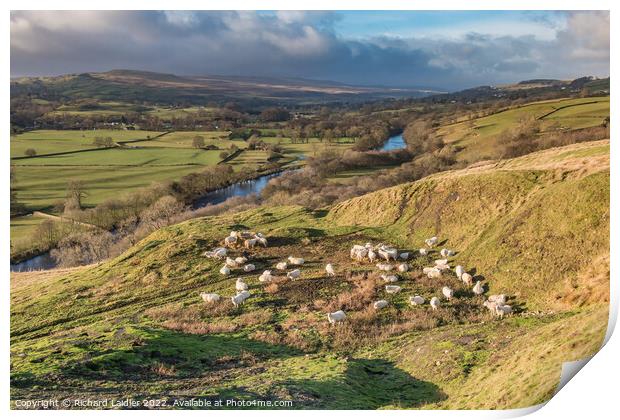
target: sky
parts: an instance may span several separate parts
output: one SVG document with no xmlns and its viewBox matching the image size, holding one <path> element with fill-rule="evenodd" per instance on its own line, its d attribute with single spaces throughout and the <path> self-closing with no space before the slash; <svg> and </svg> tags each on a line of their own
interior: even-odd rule
<svg viewBox="0 0 620 420">
<path fill-rule="evenodd" d="M 610 63 L 609 12 L 601 11 L 256 11 L 11 11 L 11 77 L 53 75 L 122 69 L 144 70 L 182 75 L 221 75 L 300 78 L 328 80 L 357 85 L 419 87 L 452 90 L 482 85 L 508 83 L 535 78 L 571 79 L 586 75 L 608 77 Z"/>
</svg>

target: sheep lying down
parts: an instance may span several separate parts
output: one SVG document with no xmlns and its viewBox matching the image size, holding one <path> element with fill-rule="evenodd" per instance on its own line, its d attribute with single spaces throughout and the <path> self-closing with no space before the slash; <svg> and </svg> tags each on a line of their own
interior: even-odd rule
<svg viewBox="0 0 620 420">
<path fill-rule="evenodd" d="M 220 295 L 216 293 L 207 293 L 203 292 L 199 294 L 201 298 L 202 298 L 205 303 L 214 303 L 219 301 L 220 299 Z"/>
<path fill-rule="evenodd" d="M 388 302 L 385 300 L 381 300 L 374 302 L 373 307 L 376 310 L 382 309 L 388 306 Z"/>
</svg>

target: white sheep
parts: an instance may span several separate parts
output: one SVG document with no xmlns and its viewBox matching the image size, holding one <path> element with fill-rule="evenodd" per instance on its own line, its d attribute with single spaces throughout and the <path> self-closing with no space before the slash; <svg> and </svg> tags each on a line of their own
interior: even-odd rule
<svg viewBox="0 0 620 420">
<path fill-rule="evenodd" d="M 410 304 L 414 306 L 424 304 L 425 300 L 424 298 L 418 295 L 414 296 L 411 296 L 409 299 Z"/>
<path fill-rule="evenodd" d="M 434 261 L 436 266 L 441 266 L 449 264 L 447 259 L 438 259 Z"/>
<path fill-rule="evenodd" d="M 484 289 L 480 281 L 477 281 L 474 287 L 473 286 L 473 291 L 476 295 L 480 295 L 484 293 Z"/>
<path fill-rule="evenodd" d="M 271 282 L 273 279 L 273 277 L 270 270 L 265 270 L 259 277 L 259 281 L 264 283 L 265 282 Z"/>
<path fill-rule="evenodd" d="M 440 255 L 445 258 L 450 257 L 455 255 L 455 253 L 453 250 L 449 250 L 449 249 L 444 248 L 440 251 Z"/>
<path fill-rule="evenodd" d="M 327 276 L 334 276 L 336 275 L 335 270 L 332 264 L 327 264 L 325 268 L 325 270 L 327 274 Z"/>
<path fill-rule="evenodd" d="M 368 249 L 363 246 L 359 245 L 355 245 L 354 244 L 350 251 L 350 258 L 353 259 L 359 259 L 359 254 L 365 252 L 363 255 L 367 255 L 368 251 Z"/>
<path fill-rule="evenodd" d="M 383 274 L 380 276 L 384 281 L 389 282 L 396 282 L 399 280 L 398 276 L 394 275 L 389 275 Z"/>
<path fill-rule="evenodd" d="M 398 254 L 396 249 L 383 246 L 378 250 L 378 254 L 388 262 L 392 259 L 396 262 L 397 256 Z"/>
<path fill-rule="evenodd" d="M 218 248 L 216 248 L 212 251 L 208 251 L 203 254 L 205 256 L 211 258 L 216 258 L 221 259 L 226 257 L 227 253 L 227 249 L 222 247 Z"/>
<path fill-rule="evenodd" d="M 283 271 L 287 269 L 288 268 L 288 264 L 285 262 L 281 262 L 276 264 L 276 268 L 277 270 L 281 270 Z"/>
<path fill-rule="evenodd" d="M 243 265 L 244 264 L 249 260 L 245 257 L 242 256 L 235 258 L 235 262 L 239 265 Z"/>
<path fill-rule="evenodd" d="M 200 293 L 200 296 L 205 303 L 214 303 L 219 301 L 220 297 L 220 295 L 216 293 L 207 293 L 204 292 Z"/>
<path fill-rule="evenodd" d="M 340 310 L 332 313 L 328 313 L 327 316 L 329 323 L 333 325 L 337 322 L 342 322 L 346 319 L 346 315 L 344 311 Z"/>
<path fill-rule="evenodd" d="M 388 302 L 385 300 L 381 300 L 374 302 L 373 307 L 376 310 L 382 309 L 388 306 Z"/>
<path fill-rule="evenodd" d="M 465 285 L 470 286 L 473 284 L 473 278 L 470 273 L 464 272 L 463 272 L 461 276 L 461 279 Z"/>
<path fill-rule="evenodd" d="M 386 293 L 393 294 L 400 292 L 402 288 L 400 286 L 392 285 L 386 285 L 385 287 Z"/>
<path fill-rule="evenodd" d="M 268 245 L 268 243 L 267 238 L 263 237 L 257 237 L 255 238 L 258 243 L 264 247 L 267 247 Z"/>
<path fill-rule="evenodd" d="M 487 300 L 490 302 L 493 302 L 498 304 L 503 305 L 505 304 L 507 299 L 505 294 L 502 294 L 498 295 L 490 295 Z"/>
<path fill-rule="evenodd" d="M 433 247 L 438 243 L 438 238 L 435 236 L 434 236 L 430 238 L 425 240 L 425 242 L 427 246 L 432 248 Z"/>
<path fill-rule="evenodd" d="M 485 306 L 490 311 L 495 314 L 496 312 L 497 303 L 487 300 L 484 303 L 483 301 L 483 306 Z"/>
<path fill-rule="evenodd" d="M 446 299 L 450 300 L 454 296 L 454 292 L 450 287 L 446 286 L 445 285 L 442 289 L 442 292 Z"/>
<path fill-rule="evenodd" d="M 225 275 L 225 276 L 230 275 L 231 271 L 229 267 L 225 265 L 219 270 L 220 274 Z"/>
<path fill-rule="evenodd" d="M 464 270 L 463 266 L 459 265 L 458 264 L 455 268 L 455 273 L 457 277 L 457 278 L 461 279 L 461 277 L 465 271 Z"/>
<path fill-rule="evenodd" d="M 425 274 L 426 274 L 428 278 L 437 278 L 441 277 L 441 272 L 438 268 L 434 267 L 425 267 L 423 270 Z"/>
<path fill-rule="evenodd" d="M 399 265 L 398 264 L 397 270 L 400 272 L 405 272 L 409 271 L 409 265 L 407 263 L 403 263 Z"/>
<path fill-rule="evenodd" d="M 420 248 L 418 252 L 420 253 L 420 255 L 424 256 L 428 255 L 428 253 L 427 249 L 423 248 Z"/>
<path fill-rule="evenodd" d="M 251 272 L 255 270 L 256 268 L 254 264 L 246 264 L 243 268 L 244 272 Z"/>
<path fill-rule="evenodd" d="M 436 297 L 432 297 L 430 301 L 430 306 L 431 306 L 433 310 L 435 310 L 440 306 L 440 302 L 438 298 Z"/>
<path fill-rule="evenodd" d="M 504 315 L 508 315 L 512 312 L 512 308 L 510 305 L 506 305 L 496 304 L 495 312 L 498 317 L 503 318 Z"/>
<path fill-rule="evenodd" d="M 246 299 L 250 297 L 250 293 L 246 290 L 244 290 L 239 293 L 231 298 L 231 300 L 234 306 L 237 307 L 243 304 Z"/>
<path fill-rule="evenodd" d="M 404 252 L 400 254 L 399 257 L 402 260 L 408 260 L 410 255 L 410 253 L 408 252 Z"/>
<path fill-rule="evenodd" d="M 303 258 L 298 258 L 290 256 L 288 258 L 289 263 L 293 265 L 303 265 L 305 261 Z"/>
<path fill-rule="evenodd" d="M 381 263 L 376 264 L 376 266 L 379 270 L 384 271 L 391 271 L 393 268 L 393 266 L 389 264 Z"/>
<path fill-rule="evenodd" d="M 448 270 L 450 268 L 449 264 L 436 264 L 434 268 L 441 271 L 446 270 Z"/>
<path fill-rule="evenodd" d="M 238 264 L 237 264 L 236 260 L 229 257 L 226 257 L 226 265 L 232 268 L 237 267 Z"/>
<path fill-rule="evenodd" d="M 244 242 L 244 247 L 248 249 L 252 248 L 256 245 L 257 241 L 257 239 L 255 238 L 251 239 L 246 239 Z"/>
<path fill-rule="evenodd" d="M 298 268 L 287 273 L 286 277 L 292 280 L 299 278 L 301 274 L 301 272 Z"/>
<path fill-rule="evenodd" d="M 231 237 L 233 237 L 238 238 L 239 236 L 239 232 L 237 231 L 231 231 L 229 235 Z"/>
<path fill-rule="evenodd" d="M 248 290 L 248 286 L 247 283 L 243 282 L 241 278 L 237 278 L 235 285 L 236 291 L 239 292 L 246 290 Z"/>
<path fill-rule="evenodd" d="M 373 263 L 377 258 L 377 254 L 373 249 L 369 249 L 367 255 L 370 262 Z"/>
<path fill-rule="evenodd" d="M 224 244 L 227 246 L 232 246 L 236 244 L 237 242 L 237 237 L 235 236 L 229 236 L 224 239 Z"/>
</svg>

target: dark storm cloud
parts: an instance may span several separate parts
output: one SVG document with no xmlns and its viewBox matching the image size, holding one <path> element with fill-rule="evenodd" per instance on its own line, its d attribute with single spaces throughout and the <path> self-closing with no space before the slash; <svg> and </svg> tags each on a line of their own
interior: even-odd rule
<svg viewBox="0 0 620 420">
<path fill-rule="evenodd" d="M 519 80 L 534 77 L 568 78 L 588 74 L 605 76 L 609 73 L 609 14 L 605 12 L 575 12 L 566 15 L 565 25 L 557 30 L 555 38 L 542 40 L 533 35 L 501 36 L 471 32 L 456 38 L 373 36 L 355 40 L 342 38 L 335 29 L 340 14 L 328 12 L 279 12 L 274 14 L 250 12 L 142 12 L 104 11 L 61 12 L 20 11 L 11 13 L 11 72 L 12 76 L 61 74 L 124 68 L 148 70 L 188 75 L 213 74 L 299 77 L 336 80 L 349 83 L 454 88 Z"/>
</svg>

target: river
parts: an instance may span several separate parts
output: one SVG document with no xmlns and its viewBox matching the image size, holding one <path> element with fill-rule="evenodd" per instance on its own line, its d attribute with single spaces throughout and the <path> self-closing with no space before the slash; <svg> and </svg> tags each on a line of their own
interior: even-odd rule
<svg viewBox="0 0 620 420">
<path fill-rule="evenodd" d="M 270 180 L 290 171 L 283 171 L 262 176 L 255 179 L 234 184 L 228 187 L 209 192 L 198 199 L 194 201 L 193 208 L 195 209 L 211 205 L 219 204 L 230 198 L 235 197 L 246 196 L 252 194 L 259 194 L 266 186 Z M 57 265 L 48 252 L 15 264 L 10 264 L 10 270 L 15 272 L 52 269 Z M 382 151 L 389 151 L 407 147 L 401 134 L 389 138 L 379 150 Z"/>
</svg>

